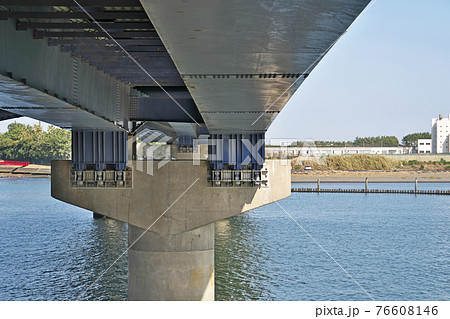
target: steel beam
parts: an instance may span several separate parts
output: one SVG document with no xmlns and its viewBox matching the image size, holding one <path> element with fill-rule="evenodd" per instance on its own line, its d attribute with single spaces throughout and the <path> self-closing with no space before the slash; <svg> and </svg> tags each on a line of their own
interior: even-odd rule
<svg viewBox="0 0 450 319">
<path fill-rule="evenodd" d="M 45 29 L 91 29 L 102 30 L 96 23 L 90 22 L 77 23 L 73 22 L 53 22 L 55 23 L 47 22 L 29 22 L 17 21 L 16 26 L 16 30 L 26 30 L 30 28 Z M 114 23 L 106 22 L 100 24 L 104 29 L 109 30 L 136 29 L 144 29 L 154 31 L 154 28 L 152 24 L 148 22 L 120 22 Z"/>
<path fill-rule="evenodd" d="M 177 86 L 181 85 L 180 83 L 172 82 L 159 82 L 158 81 L 159 85 L 153 82 L 146 82 L 128 81 L 124 81 L 124 83 L 127 83 L 131 86 L 136 88 L 143 87 L 161 87 L 159 86 L 168 87 Z"/>
<path fill-rule="evenodd" d="M 114 55 L 109 57 L 105 55 L 104 59 L 101 59 L 100 56 L 92 57 L 92 59 L 86 62 L 92 63 L 94 65 L 101 65 L 105 66 L 116 65 L 137 65 L 136 61 L 137 62 L 143 65 L 143 64 L 167 67 L 170 66 L 174 67 L 174 64 L 171 59 L 164 57 L 157 57 L 159 56 L 154 57 L 150 56 L 151 57 L 145 57 L 141 56 L 137 57 L 133 60 L 127 56 L 123 57 Z"/>
<path fill-rule="evenodd" d="M 106 69 L 110 70 L 127 69 L 132 69 L 141 70 L 139 66 L 133 62 L 131 61 L 127 63 L 113 62 L 107 63 L 91 62 L 90 64 L 98 68 Z M 163 70 L 172 71 L 176 71 L 177 74 L 179 74 L 176 68 L 173 64 L 163 64 L 163 65 L 151 63 L 145 62 L 147 63 L 140 63 L 140 66 L 141 66 L 146 69 L 151 70 L 157 70 L 159 71 Z"/>
<path fill-rule="evenodd" d="M 165 90 L 171 94 L 172 95 L 176 94 L 174 95 L 181 94 L 185 96 L 183 97 L 187 97 L 185 94 L 187 93 L 185 92 L 189 93 L 189 97 L 191 97 L 190 93 L 185 86 L 180 86 L 174 87 L 172 86 L 168 88 Z M 151 95 L 163 93 L 166 94 L 158 87 L 152 87 L 148 88 L 141 88 L 140 91 L 148 95 Z"/>
<path fill-rule="evenodd" d="M 75 38 L 86 37 L 90 38 L 97 37 L 104 37 L 109 36 L 105 32 L 101 31 L 95 32 L 72 32 L 46 31 L 34 30 L 33 37 L 36 39 L 41 39 L 45 37 L 57 37 L 61 38 L 68 37 L 77 37 Z M 145 32 L 145 31 L 129 31 L 124 32 L 110 32 L 109 35 L 114 38 L 131 38 L 136 37 L 155 38 L 159 38 L 156 32 L 152 31 Z"/>
<path fill-rule="evenodd" d="M 144 89 L 141 89 L 142 92 L 146 94 L 150 98 L 156 100 L 166 99 L 170 98 L 167 93 L 169 93 L 172 98 L 177 99 L 192 99 L 192 97 L 190 93 L 186 87 L 184 86 L 179 86 L 177 87 L 171 87 L 165 88 L 165 92 L 159 87 L 152 87 Z"/>
<path fill-rule="evenodd" d="M 83 46 L 91 47 L 111 45 L 116 45 L 116 42 L 110 39 L 101 39 L 103 40 L 89 38 L 83 39 L 64 39 L 48 38 L 48 46 L 66 45 L 75 46 L 80 46 L 85 47 Z M 122 46 L 125 47 L 135 45 L 163 45 L 161 39 L 120 39 L 116 41 Z"/>
<path fill-rule="evenodd" d="M 265 156 L 265 133 L 252 133 L 250 134 L 211 134 L 208 143 L 209 144 L 208 151 L 211 165 L 214 170 L 222 170 L 226 164 L 227 169 L 238 170 L 244 169 L 262 170 Z M 258 176 L 260 181 L 260 176 L 258 172 L 256 176 L 248 176 L 251 180 L 258 181 Z"/>
<path fill-rule="evenodd" d="M 143 79 L 121 79 L 116 77 L 116 79 L 125 83 L 129 83 L 132 86 L 137 87 L 135 86 L 153 87 L 157 87 L 161 86 L 166 87 L 174 87 L 184 85 L 184 82 L 180 79 L 167 79 L 163 80 L 157 79 L 158 84 L 149 78 Z"/>
<path fill-rule="evenodd" d="M 175 73 L 179 75 L 178 71 L 174 65 L 160 65 L 149 63 L 140 63 L 139 65 L 132 63 L 114 63 L 104 64 L 94 63 L 90 63 L 91 65 L 104 70 L 126 70 L 137 71 L 137 72 L 141 71 L 141 67 L 147 70 L 149 70 L 167 73 Z"/>
<path fill-rule="evenodd" d="M 152 46 L 130 46 L 126 47 L 126 51 L 130 53 L 137 52 L 167 52 L 166 48 L 163 46 L 154 45 Z M 120 50 L 119 46 L 118 49 Z"/>
<path fill-rule="evenodd" d="M 128 71 L 124 69 L 122 70 L 112 70 L 109 72 L 106 71 L 104 72 L 115 76 L 120 78 L 139 79 L 148 79 L 149 77 L 144 71 L 137 72 L 134 70 L 130 70 Z M 182 80 L 180 74 L 175 72 L 171 73 L 166 73 L 148 72 L 153 78 L 157 80 L 160 79 L 178 79 Z"/>
<path fill-rule="evenodd" d="M 125 74 L 117 73 L 119 74 L 111 73 L 111 76 L 121 80 L 132 81 L 139 82 L 137 81 L 149 82 L 153 82 L 153 78 L 154 79 L 159 82 L 166 81 L 171 81 L 175 82 L 175 81 L 183 83 L 182 79 L 176 76 L 163 76 L 159 75 L 151 74 L 152 78 L 145 74 L 146 73 L 139 74 L 133 73 Z"/>
<path fill-rule="evenodd" d="M 199 123 L 203 123 L 203 119 L 200 114 L 194 101 L 190 98 L 177 98 L 176 103 L 166 95 L 164 99 L 158 98 L 144 97 L 138 98 L 138 108 L 137 117 L 131 120 L 174 122 Z"/>
<path fill-rule="evenodd" d="M 23 115 L 18 115 L 14 113 L 13 113 L 0 109 L 0 121 L 16 118 L 20 117 Z"/>
<path fill-rule="evenodd" d="M 169 52 L 157 51 L 159 52 L 134 52 L 130 55 L 134 58 L 143 58 L 148 57 L 146 58 L 158 57 L 162 57 L 166 58 L 171 56 L 167 53 Z M 109 52 L 111 53 L 110 57 L 125 57 L 129 58 L 128 54 L 126 52 L 114 51 Z M 92 57 L 98 57 L 98 53 L 86 52 L 85 53 L 81 53 L 77 56 L 89 58 Z M 105 55 L 103 58 L 107 58 Z"/>
<path fill-rule="evenodd" d="M 169 57 L 169 54 L 166 52 L 134 52 L 130 55 L 134 58 L 137 57 Z M 80 54 L 75 56 L 81 57 L 82 61 L 85 62 L 89 62 L 89 59 L 96 57 L 98 58 L 100 56 L 97 54 L 95 54 L 88 52 Z M 109 52 L 110 56 L 109 57 L 120 57 L 129 58 L 129 57 L 126 53 L 122 52 Z M 107 57 L 109 56 L 104 56 L 104 58 L 109 58 Z"/>
<path fill-rule="evenodd" d="M 61 45 L 61 52 L 71 52 L 75 55 L 81 55 L 84 53 L 89 53 L 102 55 L 106 53 L 112 52 L 123 51 L 120 47 L 116 46 L 102 46 L 104 47 L 99 46 L 92 49 L 86 46 L 81 47 L 75 46 L 67 46 Z M 164 46 L 128 46 L 123 48 L 127 50 L 126 51 L 130 53 L 135 52 L 167 52 Z"/>
<path fill-rule="evenodd" d="M 76 3 L 72 0 L 15 0 L 0 0 L 0 5 L 7 6 L 32 6 L 36 7 L 49 6 L 63 6 L 78 7 Z M 81 6 L 94 7 L 137 7 L 141 6 L 139 0 L 76 0 Z"/>
<path fill-rule="evenodd" d="M 108 165 L 113 165 L 116 170 L 125 170 L 128 157 L 127 154 L 128 147 L 127 146 L 128 136 L 127 132 L 123 131 L 88 130 L 72 130 L 72 163 L 76 170 L 85 170 L 88 165 L 94 166 L 96 170 L 105 170 Z"/>
<path fill-rule="evenodd" d="M 172 85 L 170 86 L 174 86 L 173 83 L 178 83 L 178 86 L 184 84 L 184 83 L 181 79 L 181 78 L 174 76 L 164 76 L 153 74 L 150 75 L 153 77 L 150 77 L 144 73 L 140 74 L 135 74 L 131 73 L 127 74 L 115 73 L 111 73 L 111 77 L 112 76 L 119 80 L 133 82 L 154 82 L 153 79 L 157 82 L 171 83 Z"/>
<path fill-rule="evenodd" d="M 149 77 L 142 69 L 138 68 L 132 68 L 134 69 L 124 67 L 123 68 L 113 69 L 106 69 L 108 68 L 100 69 L 104 72 L 111 75 L 112 76 L 122 76 L 122 75 L 126 77 L 129 76 L 133 78 L 137 78 L 141 77 L 144 78 Z M 170 70 L 173 72 L 167 72 L 166 69 L 164 73 L 160 72 L 163 70 L 153 70 L 147 69 L 146 72 L 156 79 L 163 77 L 163 78 L 172 77 L 179 77 L 179 75 L 176 69 Z"/>
<path fill-rule="evenodd" d="M 129 56 L 120 56 L 116 55 L 108 56 L 97 56 L 91 55 L 89 61 L 81 59 L 83 62 L 104 63 L 108 64 L 120 62 L 126 63 L 129 62 L 134 63 Z M 161 64 L 174 65 L 173 62 L 169 56 L 155 56 L 149 55 L 151 56 L 139 56 L 135 57 L 135 60 L 140 63 L 152 63 Z M 150 52 L 153 54 L 154 52 Z"/>
<path fill-rule="evenodd" d="M 36 19 L 83 19 L 90 20 L 90 17 L 86 13 L 82 12 L 45 12 L 23 11 L 16 11 L 12 12 L 6 11 L 0 11 L 0 20 L 23 18 Z M 147 14 L 143 11 L 108 11 L 104 12 L 92 12 L 90 13 L 93 18 L 97 20 L 101 20 L 122 19 L 148 19 Z"/>
</svg>

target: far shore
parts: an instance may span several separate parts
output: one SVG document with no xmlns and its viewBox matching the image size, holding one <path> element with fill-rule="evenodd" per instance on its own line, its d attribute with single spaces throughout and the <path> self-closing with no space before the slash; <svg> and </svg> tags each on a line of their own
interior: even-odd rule
<svg viewBox="0 0 450 319">
<path fill-rule="evenodd" d="M 317 183 L 318 179 L 322 183 L 364 183 L 367 177 L 369 183 L 414 183 L 417 177 L 418 182 L 435 183 L 450 183 L 450 171 L 412 170 L 382 171 L 350 171 L 328 170 L 312 170 L 310 171 L 293 171 L 291 175 L 291 182 L 296 183 Z M 48 165 L 38 165 L 32 164 L 25 167 L 0 166 L 0 178 L 36 177 L 41 178 L 48 178 L 51 174 L 51 167 Z"/>
<path fill-rule="evenodd" d="M 52 176 L 49 174 L 16 174 L 4 173 L 0 173 L 0 178 L 21 178 L 25 177 L 30 178 L 49 178 Z"/>
<path fill-rule="evenodd" d="M 0 178 L 7 178 L 28 177 L 50 177 L 51 173 L 51 165 L 41 165 L 31 164 L 26 166 L 18 166 L 0 165 Z"/>
<path fill-rule="evenodd" d="M 51 177 L 50 174 L 43 174 L 39 175 L 31 174 L 12 174 L 0 173 L 0 178 L 15 178 L 24 177 L 41 178 L 49 178 Z"/>
</svg>

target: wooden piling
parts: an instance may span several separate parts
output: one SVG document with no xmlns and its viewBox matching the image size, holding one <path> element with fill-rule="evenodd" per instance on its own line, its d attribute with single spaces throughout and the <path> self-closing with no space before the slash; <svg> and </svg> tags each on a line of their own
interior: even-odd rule
<svg viewBox="0 0 450 319">
<path fill-rule="evenodd" d="M 362 189 L 346 189 L 338 188 L 320 189 L 320 180 L 318 180 L 317 188 L 292 188 L 290 192 L 303 193 L 315 193 L 313 192 L 322 193 L 372 193 L 372 194 L 376 193 L 381 194 L 379 193 L 400 194 L 412 194 L 433 195 L 450 195 L 450 190 L 418 190 L 416 185 L 415 190 L 391 190 L 369 189 L 368 188 Z"/>
</svg>

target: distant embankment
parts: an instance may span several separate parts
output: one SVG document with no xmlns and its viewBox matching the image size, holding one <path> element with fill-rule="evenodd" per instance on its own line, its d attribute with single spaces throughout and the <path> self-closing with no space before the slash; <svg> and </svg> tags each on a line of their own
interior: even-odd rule
<svg viewBox="0 0 450 319">
<path fill-rule="evenodd" d="M 441 161 L 442 159 L 446 161 L 450 162 L 450 154 L 406 154 L 402 155 L 383 155 L 390 159 L 394 160 L 407 161 L 429 162 Z"/>
<path fill-rule="evenodd" d="M 41 165 L 29 164 L 31 165 L 24 166 L 2 165 L 0 165 L 0 177 L 21 177 L 25 176 L 32 177 L 49 177 L 51 174 L 51 167 L 48 165 Z"/>
</svg>

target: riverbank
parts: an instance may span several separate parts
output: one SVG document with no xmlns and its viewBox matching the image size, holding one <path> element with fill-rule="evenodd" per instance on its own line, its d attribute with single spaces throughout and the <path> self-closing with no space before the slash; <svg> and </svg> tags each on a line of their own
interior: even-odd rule
<svg viewBox="0 0 450 319">
<path fill-rule="evenodd" d="M 292 182 L 305 183 L 316 183 L 319 178 L 322 183 L 363 183 L 367 177 L 370 183 L 413 183 L 417 177 L 419 182 L 436 183 L 450 183 L 450 171 L 407 170 L 397 171 L 362 171 L 316 170 L 310 171 L 293 171 L 291 178 Z M 11 177 L 51 177 L 51 166 L 47 165 L 38 165 L 32 164 L 24 167 L 12 166 L 0 166 L 0 178 Z"/>
<path fill-rule="evenodd" d="M 0 165 L 0 178 L 11 177 L 51 177 L 51 166 L 47 165 L 41 165 L 31 164 L 26 166 L 18 166 Z"/>
<path fill-rule="evenodd" d="M 319 178 L 320 182 L 329 183 L 352 183 L 365 182 L 365 179 L 368 178 L 369 183 L 413 183 L 417 177 L 419 182 L 436 183 L 450 183 L 450 171 L 437 171 L 415 170 L 393 171 L 348 171 L 326 170 L 315 170 L 311 171 L 296 171 L 291 174 L 291 178 L 292 182 L 307 183 L 316 183 Z"/>
</svg>

